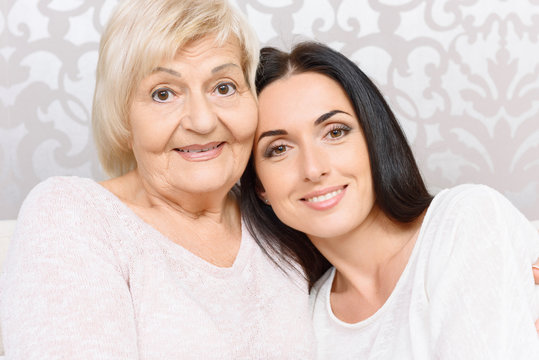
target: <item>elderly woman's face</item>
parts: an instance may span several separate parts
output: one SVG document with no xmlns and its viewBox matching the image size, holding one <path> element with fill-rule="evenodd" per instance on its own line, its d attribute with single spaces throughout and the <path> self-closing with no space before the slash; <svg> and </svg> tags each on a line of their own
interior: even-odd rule
<svg viewBox="0 0 539 360">
<path fill-rule="evenodd" d="M 240 177 L 248 160 L 257 123 L 257 108 L 255 99 L 249 88 L 244 76 L 239 45 L 235 39 L 230 40 L 221 47 L 215 47 L 214 37 L 206 37 L 192 43 L 180 50 L 172 61 L 163 63 L 138 85 L 130 108 L 131 144 L 137 163 L 138 170 L 142 177 L 154 186 L 190 193 L 203 193 L 230 189 Z"/>
</svg>

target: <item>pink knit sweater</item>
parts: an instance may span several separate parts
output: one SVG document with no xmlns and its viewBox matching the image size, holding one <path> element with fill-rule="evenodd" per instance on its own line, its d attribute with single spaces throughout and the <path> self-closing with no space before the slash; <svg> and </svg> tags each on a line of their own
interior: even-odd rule
<svg viewBox="0 0 539 360">
<path fill-rule="evenodd" d="M 0 316 L 7 359 L 309 359 L 314 357 L 314 341 L 308 306 L 307 284 L 294 271 L 286 275 L 268 259 L 244 229 L 241 246 L 232 268 L 215 267 L 172 242 L 138 217 L 116 197 L 92 180 L 73 177 L 56 177 L 41 183 L 28 196 L 21 210 L 1 281 Z"/>
</svg>

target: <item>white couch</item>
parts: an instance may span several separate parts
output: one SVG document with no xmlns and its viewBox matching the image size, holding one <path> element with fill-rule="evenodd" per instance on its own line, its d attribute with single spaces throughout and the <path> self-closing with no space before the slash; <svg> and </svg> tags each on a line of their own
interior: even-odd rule
<svg viewBox="0 0 539 360">
<path fill-rule="evenodd" d="M 0 268 L 1 270 L 6 255 L 10 239 L 12 235 L 15 228 L 16 220 L 0 220 Z M 2 359 L 4 353 L 2 339 L 0 330 L 0 359 Z"/>
<path fill-rule="evenodd" d="M 16 222 L 15 220 L 0 220 L 0 268 L 1 270 L 6 255 L 10 239 L 14 231 Z M 1 335 L 1 328 L 0 330 L 0 360 L 4 358 L 3 356 L 4 352 L 3 347 Z M 539 230 L 539 220 L 532 222 L 535 227 Z"/>
</svg>

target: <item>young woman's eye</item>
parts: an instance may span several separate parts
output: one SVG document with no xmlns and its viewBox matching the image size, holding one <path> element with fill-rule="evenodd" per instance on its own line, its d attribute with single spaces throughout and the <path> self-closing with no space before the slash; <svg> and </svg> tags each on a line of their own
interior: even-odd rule
<svg viewBox="0 0 539 360">
<path fill-rule="evenodd" d="M 152 94 L 152 99 L 155 101 L 163 103 L 166 102 L 170 101 L 174 95 L 174 93 L 169 89 L 163 88 L 155 90 Z"/>
<path fill-rule="evenodd" d="M 331 139 L 338 139 L 344 136 L 352 129 L 347 126 L 343 125 L 337 125 L 330 129 L 326 136 L 327 137 Z"/>
<path fill-rule="evenodd" d="M 268 148 L 264 154 L 264 157 L 273 157 L 282 155 L 288 150 L 288 146 L 284 144 L 280 144 L 278 145 L 272 146 Z"/>
<path fill-rule="evenodd" d="M 222 96 L 228 96 L 233 95 L 236 91 L 236 86 L 232 83 L 219 83 L 216 87 L 214 91 L 217 95 Z"/>
</svg>

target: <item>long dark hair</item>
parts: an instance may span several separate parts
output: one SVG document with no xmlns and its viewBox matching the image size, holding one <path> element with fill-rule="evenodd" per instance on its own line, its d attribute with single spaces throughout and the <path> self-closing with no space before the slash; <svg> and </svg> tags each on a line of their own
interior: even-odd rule
<svg viewBox="0 0 539 360">
<path fill-rule="evenodd" d="M 289 54 L 267 46 L 261 50 L 260 61 L 256 76 L 256 86 L 258 95 L 267 86 L 273 82 L 287 76 L 308 72 L 313 72 L 328 76 L 340 84 L 352 103 L 367 144 L 376 202 L 377 206 L 390 218 L 397 222 L 408 223 L 417 219 L 430 204 L 432 197 L 427 190 L 405 136 L 390 108 L 373 82 L 350 60 L 340 53 L 322 44 L 313 42 L 304 42 L 295 46 Z M 256 191 L 262 188 L 255 171 L 253 155 L 241 179 L 241 199 L 242 213 L 247 227 L 257 241 L 270 256 L 276 256 L 292 266 L 295 262 L 300 264 L 311 287 L 331 265 L 312 244 L 305 234 L 295 230 L 282 223 L 277 217 L 270 206 L 265 205 L 258 196 Z"/>
</svg>

